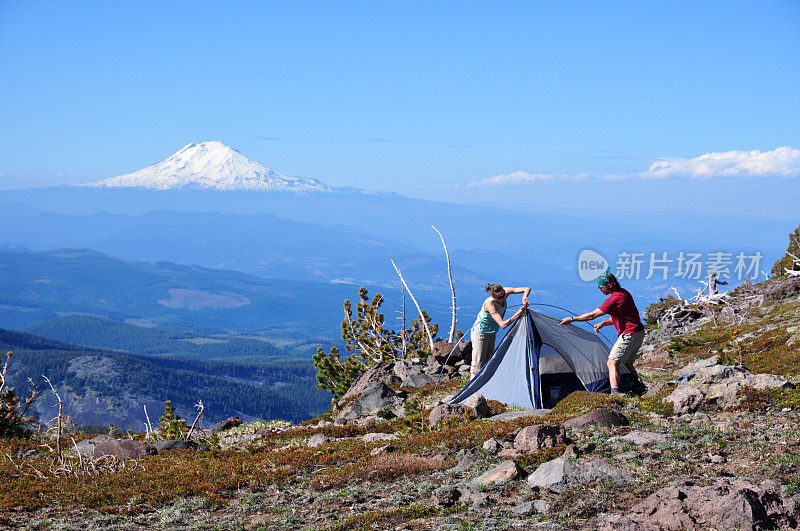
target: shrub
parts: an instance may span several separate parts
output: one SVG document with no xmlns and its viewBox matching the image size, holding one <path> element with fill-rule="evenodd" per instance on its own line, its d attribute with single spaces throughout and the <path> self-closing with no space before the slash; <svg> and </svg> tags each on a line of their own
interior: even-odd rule
<svg viewBox="0 0 800 531">
<path fill-rule="evenodd" d="M 188 431 L 185 419 L 175 413 L 176 409 L 168 399 L 164 402 L 165 406 L 165 413 L 160 419 L 160 431 L 162 438 L 170 440 L 179 439 L 185 435 Z"/>
<path fill-rule="evenodd" d="M 4 438 L 28 436 L 27 428 L 35 419 L 35 415 L 27 415 L 28 411 L 33 405 L 38 395 L 38 391 L 32 387 L 27 398 L 20 397 L 12 387 L 6 385 L 6 372 L 13 353 L 8 351 L 0 375 L 0 437 Z"/>
</svg>

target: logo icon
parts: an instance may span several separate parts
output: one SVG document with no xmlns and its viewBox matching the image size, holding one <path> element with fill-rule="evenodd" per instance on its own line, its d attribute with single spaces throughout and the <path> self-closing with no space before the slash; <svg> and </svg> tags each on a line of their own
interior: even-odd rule
<svg viewBox="0 0 800 531">
<path fill-rule="evenodd" d="M 608 261 L 601 255 L 595 251 L 589 249 L 585 249 L 580 252 L 578 259 L 578 272 L 581 279 L 586 282 L 590 282 L 593 281 L 608 268 Z"/>
</svg>

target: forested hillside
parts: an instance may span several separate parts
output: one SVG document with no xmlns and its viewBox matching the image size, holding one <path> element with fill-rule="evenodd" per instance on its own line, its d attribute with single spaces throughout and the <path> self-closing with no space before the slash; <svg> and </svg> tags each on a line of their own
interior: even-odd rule
<svg viewBox="0 0 800 531">
<path fill-rule="evenodd" d="M 75 346 L 27 334 L 0 329 L 0 349 L 13 351 L 14 355 L 9 366 L 9 382 L 20 389 L 26 388 L 26 379 L 30 377 L 43 392 L 43 398 L 37 403 L 37 413 L 41 419 L 48 420 L 54 415 L 53 400 L 41 376 L 50 378 L 66 404 L 65 410 L 77 423 L 98 425 L 114 423 L 123 428 L 132 427 L 140 430 L 145 420 L 142 406 L 147 405 L 151 420 L 156 420 L 163 411 L 163 400 L 171 400 L 182 416 L 193 416 L 193 405 L 201 399 L 206 408 L 205 419 L 208 424 L 235 414 L 248 419 L 280 419 L 300 421 L 314 416 L 329 406 L 330 395 L 316 389 L 315 372 L 310 360 L 277 359 L 273 361 L 249 358 L 240 362 L 198 361 L 175 358 L 162 358 Z"/>
<path fill-rule="evenodd" d="M 33 324 L 23 329 L 24 332 L 72 344 L 125 351 L 151 355 L 171 355 L 202 359 L 250 356 L 279 357 L 289 355 L 268 341 L 224 335 L 205 336 L 183 331 L 137 326 L 94 316 L 80 315 L 72 315 L 53 319 Z"/>
</svg>

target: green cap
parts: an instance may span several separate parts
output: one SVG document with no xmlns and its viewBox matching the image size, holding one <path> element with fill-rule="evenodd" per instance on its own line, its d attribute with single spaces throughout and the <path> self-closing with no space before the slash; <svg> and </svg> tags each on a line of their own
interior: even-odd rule
<svg viewBox="0 0 800 531">
<path fill-rule="evenodd" d="M 610 268 L 607 268 L 606 270 L 597 277 L 597 284 L 598 286 L 602 286 L 610 283 L 609 275 L 611 274 Z"/>
</svg>

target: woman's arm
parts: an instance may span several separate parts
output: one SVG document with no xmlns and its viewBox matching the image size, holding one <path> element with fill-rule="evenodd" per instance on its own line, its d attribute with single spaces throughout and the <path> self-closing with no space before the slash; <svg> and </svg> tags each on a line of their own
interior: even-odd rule
<svg viewBox="0 0 800 531">
<path fill-rule="evenodd" d="M 529 296 L 531 292 L 531 287 L 505 287 L 506 295 L 521 293 L 523 294 L 523 303 L 529 302 Z"/>
<path fill-rule="evenodd" d="M 605 313 L 598 308 L 590 312 L 586 313 L 573 317 L 568 317 L 561 320 L 558 324 L 562 325 L 571 323 L 575 321 L 589 321 L 597 318 L 605 314 Z"/>
<path fill-rule="evenodd" d="M 487 301 L 484 306 L 484 308 L 492 317 L 499 326 L 504 329 L 521 317 L 524 311 L 528 306 L 528 302 L 523 302 L 523 306 L 516 311 L 509 319 L 503 320 L 491 301 Z"/>
</svg>

